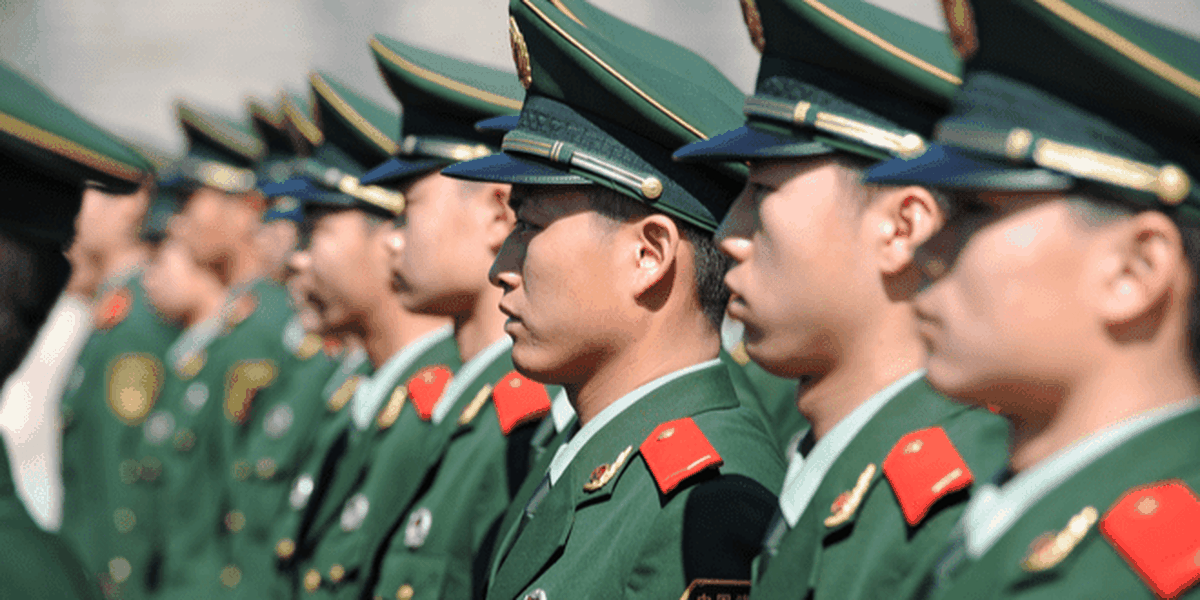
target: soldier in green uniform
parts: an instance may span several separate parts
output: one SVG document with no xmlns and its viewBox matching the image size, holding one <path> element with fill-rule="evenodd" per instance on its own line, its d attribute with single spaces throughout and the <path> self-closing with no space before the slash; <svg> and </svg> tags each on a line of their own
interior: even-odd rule
<svg viewBox="0 0 1200 600">
<path fill-rule="evenodd" d="M 266 153 L 256 166 L 257 185 L 261 188 L 266 185 L 285 181 L 292 176 L 292 161 L 311 152 L 311 148 L 294 127 L 289 127 L 285 110 L 281 107 L 271 106 L 255 98 L 249 98 L 246 104 L 251 123 L 265 145 Z M 293 198 L 281 197 L 271 200 L 263 214 L 262 224 L 255 237 L 256 252 L 263 262 L 262 271 L 265 276 L 282 283 L 286 278 L 288 260 L 297 247 L 299 240 L 299 225 L 303 218 L 300 204 Z"/>
<path fill-rule="evenodd" d="M 0 187 L 7 202 L 0 221 L 0 311 L 5 326 L 0 331 L 0 378 L 7 379 L 24 355 L 67 275 L 58 250 L 71 235 L 72 223 L 78 214 L 85 185 L 114 195 L 114 200 L 135 192 L 153 177 L 149 163 L 120 141 L 73 113 L 28 79 L 5 66 L 0 68 Z M 25 510 L 13 487 L 7 451 L 0 452 L 0 538 L 4 539 L 0 575 L 0 596 L 7 598 L 100 598 L 95 570 L 82 564 L 67 541 L 40 530 Z M 93 493 L 100 493 L 109 483 L 97 472 Z M 106 536 L 105 524 L 97 524 L 97 543 Z M 106 425 L 99 418 L 88 425 L 100 430 Z"/>
<path fill-rule="evenodd" d="M 390 406 L 397 389 L 420 369 L 448 362 L 456 368 L 456 353 L 447 319 L 413 314 L 404 309 L 392 291 L 387 241 L 393 233 L 392 221 L 404 205 L 401 195 L 378 187 L 360 185 L 358 178 L 368 167 L 388 157 L 387 151 L 371 141 L 366 129 L 398 129 L 396 114 L 371 104 L 325 73 L 312 75 L 326 141 L 299 170 L 300 176 L 283 184 L 267 188 L 269 193 L 289 193 L 303 201 L 312 239 L 307 249 L 293 261 L 298 275 L 308 280 L 307 300 L 314 306 L 322 333 L 360 340 L 374 373 L 351 382 L 338 399 L 330 398 L 330 417 L 321 424 L 320 440 L 307 460 L 303 482 L 296 480 L 297 499 L 292 518 L 283 519 L 290 532 L 278 527 L 275 554 L 289 566 L 306 559 L 318 537 L 340 515 L 333 509 L 343 509 L 351 486 L 356 485 L 385 437 L 404 434 L 393 427 L 403 404 Z M 304 505 L 315 500 L 314 509 L 324 510 L 320 524 L 296 524 Z M 308 526 L 314 533 L 297 549 L 298 525 Z M 297 580 L 285 572 L 289 584 Z"/>
<path fill-rule="evenodd" d="M 519 222 L 492 267 L 491 278 L 505 292 L 501 301 L 517 367 L 535 379 L 562 384 L 579 418 L 561 447 L 543 459 L 516 499 L 524 514 L 501 533 L 489 570 L 488 598 L 676 598 L 694 582 L 696 594 L 713 580 L 748 579 L 754 554 L 774 508 L 783 467 L 778 448 L 755 409 L 742 406 L 720 356 L 720 328 L 727 292 L 721 281 L 727 264 L 710 237 L 745 175 L 736 165 L 685 167 L 669 160 L 672 149 L 737 125 L 741 93 L 711 66 L 693 53 L 627 25 L 586 4 L 516 0 L 510 4 L 510 30 L 519 78 L 529 92 L 517 126 L 504 137 L 502 154 L 447 168 L 445 176 L 514 184 L 512 204 Z"/>
<path fill-rule="evenodd" d="M 798 0 L 764 0 L 746 4 L 744 13 L 753 43 L 763 51 L 755 94 L 744 102 L 745 126 L 680 150 L 675 157 L 685 161 L 741 160 L 750 162 L 750 180 L 717 234 L 721 249 L 737 262 L 726 278 L 732 292 L 728 314 L 745 322 L 747 354 L 773 374 L 806 379 L 796 404 L 812 426 L 790 444 L 788 475 L 780 494 L 779 511 L 757 563 L 751 598 L 851 598 L 910 595 L 920 583 L 921 570 L 936 561 L 973 488 L 1003 465 L 1005 422 L 986 411 L 962 407 L 935 393 L 924 379 L 925 354 L 910 303 L 921 282 L 913 251 L 937 230 L 945 216 L 942 198 L 919 186 L 868 188 L 859 182 L 863 169 L 879 160 L 919 150 L 959 82 L 960 67 L 945 35 L 860 0 L 828 1 L 820 8 Z"/>
<path fill-rule="evenodd" d="M 965 82 L 949 114 L 938 123 L 937 142 L 916 158 L 879 165 L 868 173 L 868 182 L 932 186 L 952 194 L 954 209 L 946 229 L 923 247 L 920 256 L 931 284 L 914 302 L 929 352 L 929 380 L 934 386 L 970 404 L 995 406 L 1012 424 L 1008 467 L 972 497 L 944 558 L 929 575 L 930 591 L 938 598 L 1200 598 L 1200 409 L 1196 334 L 1200 240 L 1200 62 L 1200 41 L 1096 1 L 978 1 L 946 3 L 951 36 L 967 63 Z"/>
</svg>

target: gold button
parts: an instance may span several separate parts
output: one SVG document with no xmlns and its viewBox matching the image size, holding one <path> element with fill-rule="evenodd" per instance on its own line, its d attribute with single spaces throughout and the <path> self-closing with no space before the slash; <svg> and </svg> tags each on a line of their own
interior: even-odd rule
<svg viewBox="0 0 1200 600">
<path fill-rule="evenodd" d="M 310 593 L 315 592 L 320 587 L 321 581 L 321 574 L 315 569 L 310 569 L 305 574 L 303 578 L 303 585 L 306 591 Z"/>
<path fill-rule="evenodd" d="M 132 510 L 125 508 L 118 508 L 114 513 L 114 524 L 118 532 L 122 534 L 126 534 L 132 531 L 136 524 L 136 517 Z"/>
<path fill-rule="evenodd" d="M 232 469 L 234 478 L 239 481 L 243 481 L 247 479 L 250 473 L 251 469 L 249 462 L 243 459 L 239 459 L 233 463 Z"/>
<path fill-rule="evenodd" d="M 396 596 L 397 600 L 409 600 L 413 597 L 415 592 L 413 587 L 408 584 L 404 584 L 397 589 Z"/>
<path fill-rule="evenodd" d="M 225 519 L 225 525 L 230 532 L 236 533 L 242 530 L 246 523 L 245 515 L 241 511 L 235 510 L 226 514 Z"/>
<path fill-rule="evenodd" d="M 256 473 L 260 479 L 264 479 L 264 480 L 272 478 L 276 472 L 276 463 L 271 457 L 263 457 L 258 460 L 256 464 Z"/>
<path fill-rule="evenodd" d="M 275 548 L 276 553 L 279 558 L 285 560 L 289 559 L 293 556 L 296 549 L 294 541 L 288 538 L 283 538 L 278 541 Z"/>
<path fill-rule="evenodd" d="M 108 565 L 109 569 L 109 575 L 115 583 L 122 583 L 132 574 L 132 567 L 128 560 L 123 557 L 116 557 L 109 561 Z"/>
<path fill-rule="evenodd" d="M 136 460 L 128 459 L 122 461 L 119 466 L 119 476 L 122 482 L 126 484 L 133 484 L 141 478 L 141 463 Z"/>
<path fill-rule="evenodd" d="M 330 580 L 336 583 L 339 582 L 344 578 L 345 574 L 345 568 L 339 564 L 335 564 L 330 567 L 329 574 Z"/>
<path fill-rule="evenodd" d="M 653 200 L 659 198 L 662 194 L 664 190 L 662 182 L 657 177 L 649 177 L 641 182 L 641 192 L 645 198 Z"/>
<path fill-rule="evenodd" d="M 241 572 L 239 568 L 233 565 L 228 565 L 222 569 L 220 576 L 221 583 L 227 588 L 235 588 L 240 582 L 241 576 Z"/>
</svg>

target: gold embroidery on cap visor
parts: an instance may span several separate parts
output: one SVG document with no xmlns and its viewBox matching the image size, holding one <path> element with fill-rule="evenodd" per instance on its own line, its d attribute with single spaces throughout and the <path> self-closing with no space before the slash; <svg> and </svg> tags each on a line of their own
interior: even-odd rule
<svg viewBox="0 0 1200 600">
<path fill-rule="evenodd" d="M 179 170 L 187 176 L 205 186 L 214 188 L 230 194 L 238 194 L 250 192 L 256 188 L 256 175 L 251 171 L 217 162 L 192 159 L 185 159 L 179 163 Z"/>
<path fill-rule="evenodd" d="M 605 159 L 580 150 L 572 144 L 559 140 L 552 140 L 535 136 L 526 132 L 512 131 L 505 136 L 501 146 L 503 151 L 519 154 L 530 154 L 581 170 L 621 185 L 648 200 L 657 200 L 664 191 L 664 185 L 658 177 L 634 172 Z"/>
<path fill-rule="evenodd" d="M 407 156 L 417 155 L 441 158 L 458 162 L 479 158 L 490 155 L 493 151 L 484 144 L 469 144 L 437 139 L 424 136 L 409 135 L 405 137 L 401 145 L 400 153 Z"/>
<path fill-rule="evenodd" d="M 764 51 L 766 41 L 760 13 L 754 0 L 740 0 L 741 9 L 745 23 L 747 27 L 752 45 L 757 49 L 760 54 Z"/>
<path fill-rule="evenodd" d="M 1091 149 L 1042 138 L 1025 128 L 1014 128 L 1005 133 L 981 130 L 958 126 L 940 126 L 935 137 L 940 142 L 995 156 L 1002 156 L 1015 163 L 1028 163 L 1076 177 L 1154 194 L 1166 205 L 1177 206 L 1192 192 L 1191 178 L 1182 168 L 1171 164 L 1156 166 Z"/>
<path fill-rule="evenodd" d="M 792 102 L 773 99 L 761 96 L 752 96 L 746 99 L 743 109 L 744 115 L 787 123 L 796 126 L 806 126 L 888 152 L 900 157 L 909 158 L 922 154 L 928 148 L 922 136 L 912 132 L 888 130 L 841 115 L 813 109 L 819 107 L 807 102 Z"/>
<path fill-rule="evenodd" d="M 337 181 L 337 187 L 339 191 L 360 200 L 379 207 L 397 216 L 404 210 L 405 202 L 404 196 L 397 192 L 393 192 L 377 186 L 369 185 L 365 186 L 360 184 L 358 178 L 348 175 L 344 175 Z"/>
</svg>

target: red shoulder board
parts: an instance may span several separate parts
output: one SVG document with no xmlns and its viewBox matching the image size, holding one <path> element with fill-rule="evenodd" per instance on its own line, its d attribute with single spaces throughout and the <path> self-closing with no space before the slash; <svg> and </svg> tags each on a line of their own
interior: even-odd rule
<svg viewBox="0 0 1200 600">
<path fill-rule="evenodd" d="M 691 417 L 687 417 L 661 424 L 648 436 L 639 449 L 662 493 L 670 493 L 682 482 L 691 476 L 708 468 L 723 465 L 723 460 Z"/>
<path fill-rule="evenodd" d="M 121 322 L 128 315 L 132 302 L 131 295 L 127 289 L 123 288 L 108 293 L 103 301 L 99 303 L 95 311 L 95 325 L 97 329 L 110 329 Z"/>
<path fill-rule="evenodd" d="M 1185 482 L 1171 480 L 1129 490 L 1119 499 L 1100 521 L 1100 530 L 1104 536 L 1139 575 L 1155 594 L 1162 598 L 1173 598 L 1200 581 L 1200 500 Z"/>
<path fill-rule="evenodd" d="M 446 366 L 438 365 L 424 368 L 412 377 L 407 383 L 408 394 L 421 419 L 428 421 L 431 417 L 434 407 L 452 376 L 451 372 Z"/>
<path fill-rule="evenodd" d="M 902 437 L 888 454 L 883 463 L 883 470 L 893 489 L 908 524 L 914 526 L 922 521 L 932 506 L 940 499 L 953 492 L 964 489 L 975 480 L 968 466 L 941 427 L 932 427 L 910 433 Z"/>
<path fill-rule="evenodd" d="M 539 419 L 550 411 L 551 401 L 548 394 L 543 386 L 513 371 L 501 379 L 496 385 L 493 391 L 493 401 L 501 429 L 506 436 L 520 424 Z"/>
</svg>

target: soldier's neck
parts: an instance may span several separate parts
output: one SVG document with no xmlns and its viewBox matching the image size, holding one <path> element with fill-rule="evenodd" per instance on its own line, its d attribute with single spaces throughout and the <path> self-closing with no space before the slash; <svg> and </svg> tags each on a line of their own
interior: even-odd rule
<svg viewBox="0 0 1200 600">
<path fill-rule="evenodd" d="M 910 309 L 904 303 L 890 306 L 887 315 L 873 321 L 871 325 L 841 339 L 831 341 L 825 353 L 814 361 L 797 398 L 798 409 L 810 423 L 815 438 L 819 440 L 852 412 L 878 392 L 907 374 L 924 367 L 926 351 L 917 334 Z"/>
<path fill-rule="evenodd" d="M 1038 391 L 1021 388 L 1021 406 L 1045 407 L 1041 412 L 1030 410 L 1018 415 L 1008 414 L 1012 427 L 1010 442 L 1010 467 L 1013 472 L 1020 472 L 1035 466 L 1056 453 L 1097 432 L 1143 413 L 1200 395 L 1200 387 L 1189 360 L 1179 352 L 1162 354 L 1156 357 L 1143 356 L 1131 359 L 1127 356 L 1094 363 L 1083 376 L 1071 383 L 1057 386 L 1043 386 L 1042 397 L 1030 397 Z"/>
<path fill-rule="evenodd" d="M 637 338 L 624 348 L 594 358 L 593 370 L 585 381 L 564 384 L 581 424 L 585 424 L 606 408 L 627 394 L 646 384 L 676 371 L 717 358 L 720 351 L 720 338 L 718 330 L 706 321 L 702 314 L 697 312 L 684 320 L 648 320 Z"/>
<path fill-rule="evenodd" d="M 447 318 L 413 314 L 404 310 L 397 300 L 389 295 L 386 302 L 382 303 L 368 318 L 367 326 L 358 334 L 372 364 L 377 370 L 398 352 L 421 337 L 450 322 Z"/>
<path fill-rule="evenodd" d="M 507 317 L 497 308 L 504 291 L 500 288 L 488 285 L 475 299 L 469 310 L 453 316 L 454 336 L 458 346 L 462 362 L 465 363 L 481 351 L 506 336 L 504 325 Z"/>
<path fill-rule="evenodd" d="M 148 248 L 140 242 L 136 242 L 124 247 L 114 249 L 102 257 L 101 274 L 101 280 L 103 281 L 130 271 L 146 262 L 148 257 Z"/>
<path fill-rule="evenodd" d="M 185 328 L 208 320 L 218 316 L 225 303 L 226 295 L 223 289 L 215 281 L 210 285 L 204 286 L 196 295 L 196 301 L 195 308 L 186 316 L 184 324 Z"/>
</svg>

